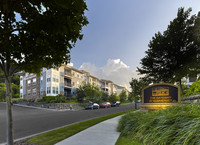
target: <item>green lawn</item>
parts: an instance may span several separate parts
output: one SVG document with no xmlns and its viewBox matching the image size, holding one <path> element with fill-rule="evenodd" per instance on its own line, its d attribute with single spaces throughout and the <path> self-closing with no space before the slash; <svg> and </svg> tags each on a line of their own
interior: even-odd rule
<svg viewBox="0 0 200 145">
<path fill-rule="evenodd" d="M 130 137 L 128 137 L 120 136 L 117 141 L 115 145 L 141 145 L 143 144 L 138 141 Z"/>
<path fill-rule="evenodd" d="M 37 144 L 48 145 L 52 145 L 69 137 L 77 133 L 94 125 L 108 119 L 124 114 L 136 110 L 134 109 L 131 110 L 122 112 L 111 114 L 101 117 L 93 119 L 88 120 L 86 121 L 82 121 L 75 124 L 71 125 L 58 129 L 42 134 L 31 138 L 26 141 L 29 143 Z"/>
</svg>

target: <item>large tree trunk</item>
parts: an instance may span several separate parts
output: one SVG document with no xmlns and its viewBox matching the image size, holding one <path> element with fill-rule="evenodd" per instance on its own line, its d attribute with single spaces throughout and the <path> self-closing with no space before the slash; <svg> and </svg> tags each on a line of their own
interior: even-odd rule
<svg viewBox="0 0 200 145">
<path fill-rule="evenodd" d="M 181 78 L 179 81 L 180 85 L 180 89 L 181 95 L 183 93 L 182 84 Z"/>
<path fill-rule="evenodd" d="M 6 79 L 6 94 L 7 110 L 7 145 L 13 145 L 13 126 L 12 111 L 12 99 L 11 84 L 11 76 L 7 76 Z"/>
</svg>

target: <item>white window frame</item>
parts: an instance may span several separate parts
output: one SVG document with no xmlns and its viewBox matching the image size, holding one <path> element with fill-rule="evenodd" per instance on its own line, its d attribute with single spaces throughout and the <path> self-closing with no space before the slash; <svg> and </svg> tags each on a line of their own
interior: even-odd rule
<svg viewBox="0 0 200 145">
<path fill-rule="evenodd" d="M 29 87 L 31 84 L 31 80 L 28 80 L 27 83 Z"/>
<path fill-rule="evenodd" d="M 47 94 L 51 94 L 51 87 L 47 87 Z"/>
<path fill-rule="evenodd" d="M 37 91 L 35 87 L 32 91 L 32 95 L 35 96 L 36 96 L 37 92 Z"/>
<path fill-rule="evenodd" d="M 33 78 L 32 83 L 33 81 L 33 85 L 35 85 L 37 80 L 36 78 Z"/>
<path fill-rule="evenodd" d="M 47 82 L 51 82 L 51 78 L 47 78 Z"/>
</svg>

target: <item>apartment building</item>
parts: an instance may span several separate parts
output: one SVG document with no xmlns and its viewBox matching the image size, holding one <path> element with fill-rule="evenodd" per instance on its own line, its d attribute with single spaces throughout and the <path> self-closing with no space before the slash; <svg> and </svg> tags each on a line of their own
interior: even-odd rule
<svg viewBox="0 0 200 145">
<path fill-rule="evenodd" d="M 83 70 L 79 70 L 75 68 L 68 64 L 69 65 L 62 65 L 61 67 L 57 68 L 44 68 L 42 69 L 40 77 L 38 77 L 34 74 L 24 73 L 21 74 L 20 79 L 20 94 L 21 98 L 27 99 L 31 99 L 35 100 L 36 98 L 40 98 L 44 96 L 55 96 L 59 94 L 61 94 L 65 96 L 72 96 L 76 95 L 76 91 L 79 87 L 85 83 L 89 83 L 95 86 L 99 87 L 99 89 L 108 93 L 109 94 L 115 93 L 119 94 L 122 90 L 128 90 L 124 87 L 122 87 L 113 83 L 112 81 L 108 80 L 101 80 L 98 78 L 94 76 L 90 75 L 90 73 Z"/>
</svg>

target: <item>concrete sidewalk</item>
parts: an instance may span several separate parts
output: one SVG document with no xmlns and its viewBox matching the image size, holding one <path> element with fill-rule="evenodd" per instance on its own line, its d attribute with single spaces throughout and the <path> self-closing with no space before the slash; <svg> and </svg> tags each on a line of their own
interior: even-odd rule
<svg viewBox="0 0 200 145">
<path fill-rule="evenodd" d="M 117 129 L 118 122 L 121 117 L 122 116 L 118 116 L 118 117 L 113 118 L 102 122 L 91 127 L 76 134 L 56 144 L 57 145 L 103 145 L 101 144 L 110 145 L 115 145 L 116 142 L 120 134 L 120 133 L 116 131 L 116 127 Z"/>
</svg>

